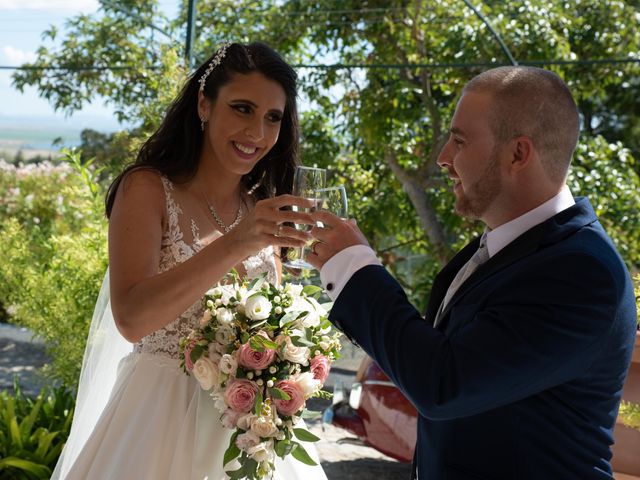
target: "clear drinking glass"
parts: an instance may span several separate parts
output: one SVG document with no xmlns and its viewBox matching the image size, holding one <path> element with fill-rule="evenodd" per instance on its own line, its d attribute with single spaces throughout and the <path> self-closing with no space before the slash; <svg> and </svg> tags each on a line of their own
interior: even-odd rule
<svg viewBox="0 0 640 480">
<path fill-rule="evenodd" d="M 317 206 L 317 210 L 326 210 L 343 219 L 348 219 L 348 205 L 346 191 L 344 186 L 340 185 L 338 186 L 322 188 L 316 190 Z"/>
<path fill-rule="evenodd" d="M 300 166 L 295 169 L 292 193 L 293 195 L 305 198 L 316 200 L 316 192 L 326 187 L 326 170 L 320 168 Z M 305 269 L 314 268 L 305 260 L 309 245 L 306 246 L 297 248 L 290 248 L 284 265 L 290 268 L 301 269 Z M 307 231 L 311 229 L 311 225 L 296 224 L 295 227 L 300 230 Z M 315 210 L 315 207 L 307 209 L 300 209 L 294 206 L 294 211 L 305 211 L 309 212 Z"/>
</svg>

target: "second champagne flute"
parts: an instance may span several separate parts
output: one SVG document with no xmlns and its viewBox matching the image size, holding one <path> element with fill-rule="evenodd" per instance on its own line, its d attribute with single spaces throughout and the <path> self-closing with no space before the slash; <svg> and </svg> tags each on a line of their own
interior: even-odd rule
<svg viewBox="0 0 640 480">
<path fill-rule="evenodd" d="M 319 168 L 302 166 L 298 166 L 295 171 L 292 195 L 315 200 L 316 198 L 316 190 L 326 187 L 326 170 Z M 283 265 L 290 268 L 301 269 L 308 269 L 313 268 L 306 260 L 306 256 L 308 245 L 307 246 L 289 249 L 286 260 Z M 312 225 L 303 225 L 295 224 L 296 229 L 307 231 L 311 229 Z M 298 207 L 293 206 L 293 210 L 298 211 Z M 302 209 L 308 211 L 312 211 L 313 209 Z"/>
</svg>

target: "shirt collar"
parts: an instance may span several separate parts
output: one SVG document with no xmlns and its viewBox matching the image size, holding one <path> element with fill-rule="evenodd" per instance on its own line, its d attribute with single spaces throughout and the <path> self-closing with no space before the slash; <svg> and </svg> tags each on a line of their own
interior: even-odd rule
<svg viewBox="0 0 640 480">
<path fill-rule="evenodd" d="M 486 241 L 489 257 L 493 256 L 518 237 L 533 227 L 545 221 L 560 212 L 574 205 L 575 201 L 568 187 L 565 185 L 559 193 L 544 203 L 520 216 L 492 230 L 485 230 Z"/>
</svg>

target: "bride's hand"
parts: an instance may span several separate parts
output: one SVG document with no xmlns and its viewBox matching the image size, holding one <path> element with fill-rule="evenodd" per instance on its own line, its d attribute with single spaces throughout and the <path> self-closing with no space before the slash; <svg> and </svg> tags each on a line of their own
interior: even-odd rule
<svg viewBox="0 0 640 480">
<path fill-rule="evenodd" d="M 310 213 L 289 211 L 282 208 L 296 206 L 302 209 L 308 209 L 314 206 L 313 200 L 303 198 L 290 195 L 283 195 L 258 201 L 255 206 L 237 226 L 226 235 L 232 239 L 235 245 L 243 250 L 248 256 L 270 245 L 285 247 L 300 247 L 313 238 L 309 233 L 283 224 L 288 223 L 311 225 L 316 225 Z"/>
</svg>

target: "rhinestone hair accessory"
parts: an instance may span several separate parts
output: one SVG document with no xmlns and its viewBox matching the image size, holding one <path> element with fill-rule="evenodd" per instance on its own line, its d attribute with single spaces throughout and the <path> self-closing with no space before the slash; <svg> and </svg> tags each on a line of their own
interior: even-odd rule
<svg viewBox="0 0 640 480">
<path fill-rule="evenodd" d="M 206 81 L 208 77 L 211 73 L 213 69 L 220 65 L 226 54 L 228 47 L 232 44 L 229 42 L 224 42 L 219 48 L 218 50 L 207 67 L 205 71 L 198 81 L 200 85 L 198 91 L 203 92 L 205 87 Z"/>
</svg>

